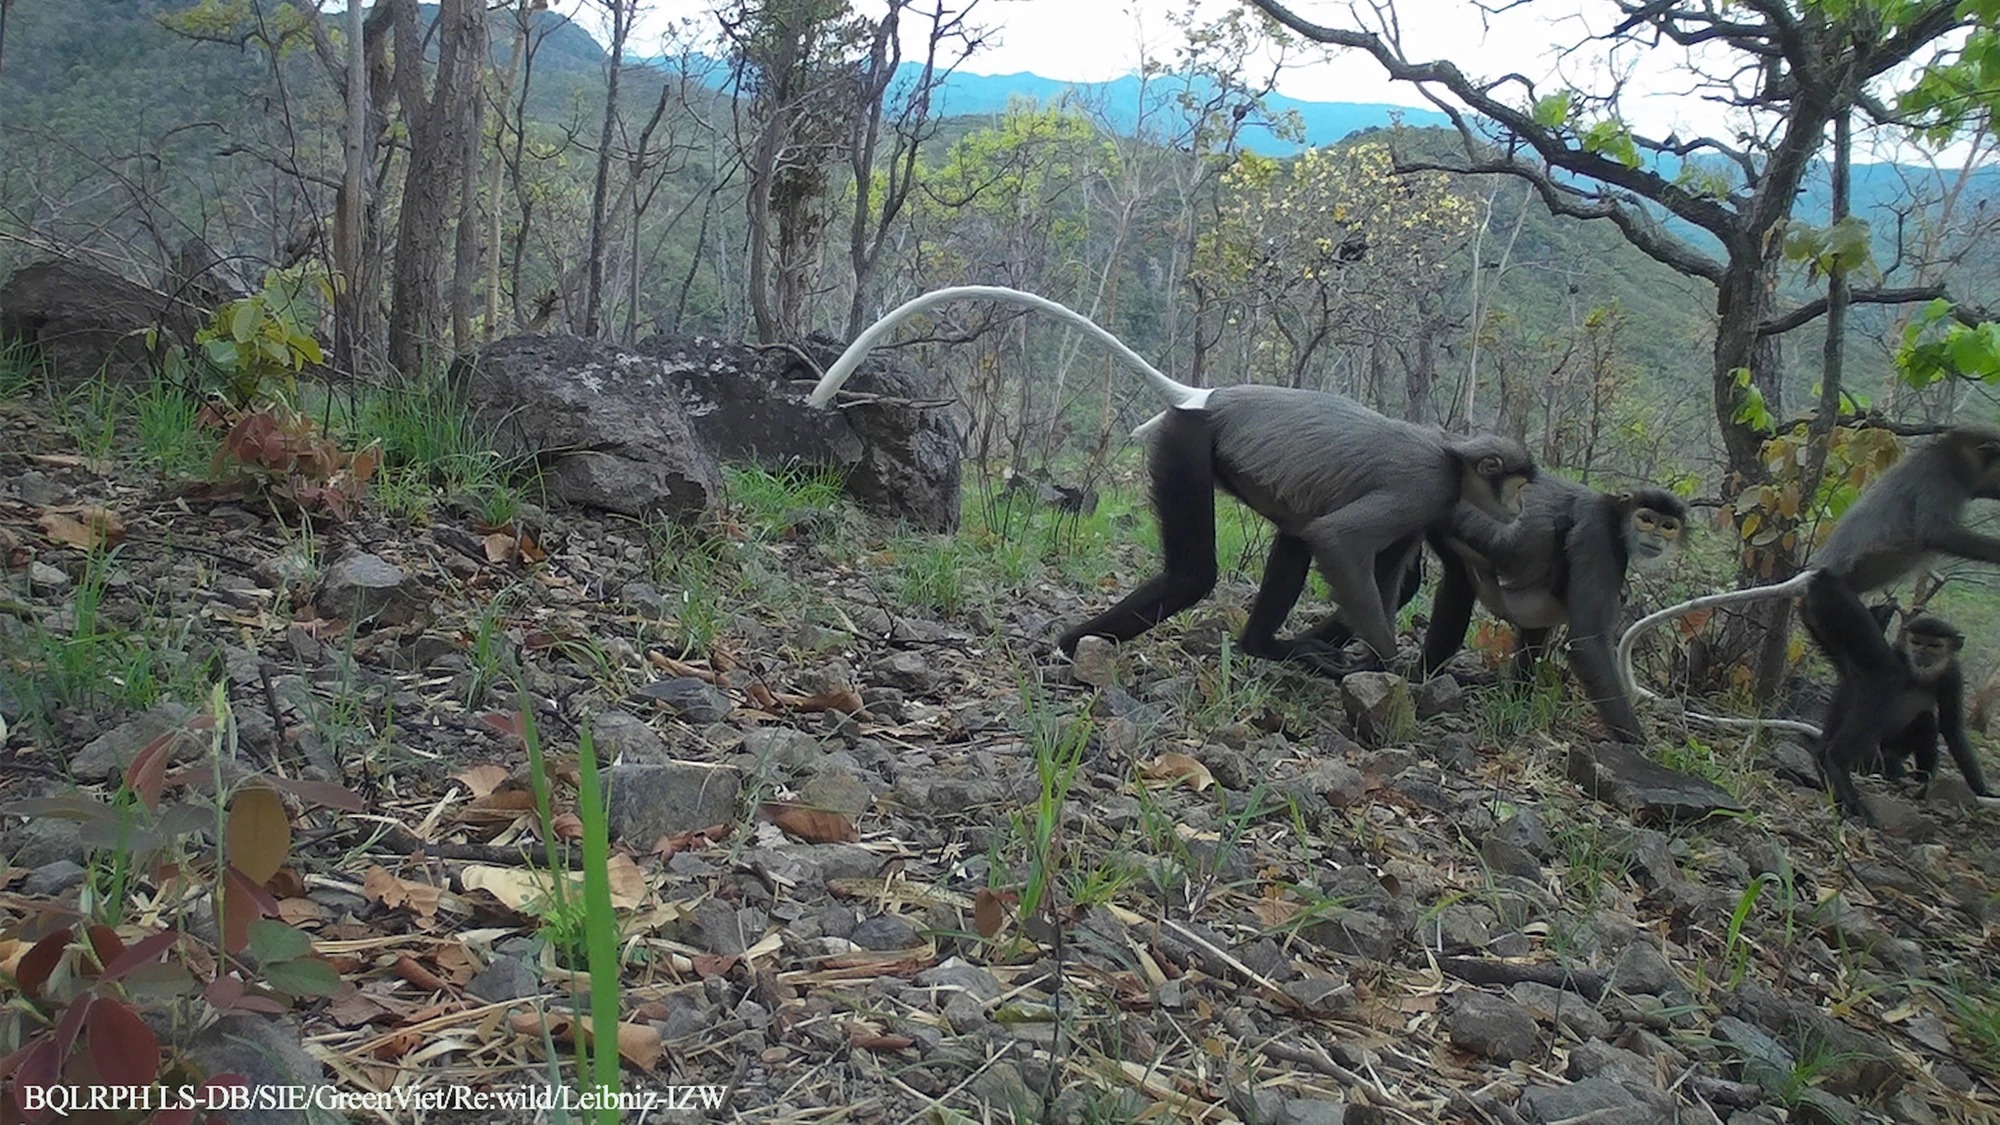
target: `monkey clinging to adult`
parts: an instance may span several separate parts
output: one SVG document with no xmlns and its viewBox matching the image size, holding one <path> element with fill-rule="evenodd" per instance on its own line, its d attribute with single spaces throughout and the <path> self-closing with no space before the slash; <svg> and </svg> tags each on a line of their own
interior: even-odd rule
<svg viewBox="0 0 2000 1125">
<path fill-rule="evenodd" d="M 1517 630 L 1516 671 L 1525 674 L 1545 651 L 1551 630 L 1566 625 L 1569 662 L 1610 734 L 1623 741 L 1643 742 L 1645 736 L 1617 669 L 1613 647 L 1628 567 L 1662 566 L 1682 547 L 1688 509 L 1679 497 L 1658 488 L 1640 488 L 1609 494 L 1545 474 L 1525 493 L 1522 512 L 1512 523 L 1498 523 L 1463 505 L 1431 539 L 1443 565 L 1424 645 L 1423 669 L 1427 675 L 1446 664 L 1462 647 L 1474 600 Z"/>
<path fill-rule="evenodd" d="M 1842 518 L 1813 560 L 1802 607 L 1803 624 L 1835 669 L 1837 679 L 1819 747 L 1821 775 L 1844 812 L 1871 819 L 1852 780 L 1852 772 L 1875 761 L 1899 711 L 1887 703 L 1903 697 L 1911 673 L 1860 596 L 1898 581 L 1934 553 L 2000 565 L 2000 539 L 1971 532 L 1961 523 L 1965 507 L 1972 499 L 2000 499 L 2000 430 L 1962 425 L 1907 455 L 1865 491 Z M 1973 790 L 1989 797 L 1975 759 L 1953 745 L 1953 755 Z"/>
<path fill-rule="evenodd" d="M 1966 736 L 1963 711 L 1964 681 L 1958 658 L 1964 635 L 1947 621 L 1925 614 L 1917 614 L 1902 623 L 1893 648 L 1904 670 L 1900 690 L 1892 697 L 1874 704 L 1887 710 L 1878 754 L 1866 763 L 1865 768 L 1895 782 L 1904 777 L 1904 759 L 1913 759 L 1916 780 L 1926 792 L 1938 766 L 1938 742 L 1941 736 L 1962 776 L 1974 793 L 1988 793 L 1978 760 Z"/>
<path fill-rule="evenodd" d="M 968 286 L 933 291 L 905 303 L 862 332 L 816 385 L 809 401 L 824 406 L 877 340 L 899 321 L 945 301 L 967 298 L 999 300 L 1051 313 L 1106 343 L 1166 401 L 1168 408 L 1138 429 L 1147 440 L 1151 495 L 1161 524 L 1164 570 L 1117 604 L 1058 639 L 1066 655 L 1088 634 L 1126 641 L 1205 598 L 1218 579 L 1214 491 L 1224 489 L 1275 525 L 1277 533 L 1242 640 L 1243 651 L 1266 658 L 1319 660 L 1328 647 L 1315 635 L 1281 641 L 1275 634 L 1301 593 L 1309 568 L 1316 563 L 1337 597 L 1337 622 L 1367 643 L 1381 663 L 1396 660 L 1392 601 L 1428 527 L 1468 503 L 1503 521 L 1518 511 L 1521 487 L 1536 475 L 1531 458 L 1519 441 L 1492 435 L 1457 436 L 1380 415 L 1341 394 L 1252 385 L 1205 389 L 1174 382 L 1089 319 L 1043 297 L 1000 287 Z"/>
</svg>

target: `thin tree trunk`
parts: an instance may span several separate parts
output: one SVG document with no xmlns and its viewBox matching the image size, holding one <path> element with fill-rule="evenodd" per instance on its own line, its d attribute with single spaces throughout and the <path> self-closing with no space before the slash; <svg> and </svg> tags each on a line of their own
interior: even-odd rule
<svg viewBox="0 0 2000 1125">
<path fill-rule="evenodd" d="M 606 0 L 612 19 L 612 36 L 603 122 L 601 126 L 589 225 L 589 244 L 582 334 L 594 338 L 599 334 L 604 269 L 607 244 L 606 222 L 612 146 L 618 117 L 622 54 L 629 33 L 632 14 L 631 0 Z"/>
<path fill-rule="evenodd" d="M 336 269 L 340 277 L 335 302 L 335 367 L 351 376 L 360 370 L 362 347 L 362 311 L 370 297 L 361 285 L 363 271 L 366 173 L 371 160 L 372 138 L 368 130 L 368 71 L 364 54 L 364 10 L 361 0 L 350 0 L 344 17 L 347 39 L 345 98 L 344 176 L 336 207 Z M 0 14 L 11 1 L 0 0 Z M 0 29 L 4 29 L 4 15 L 0 15 Z"/>
</svg>

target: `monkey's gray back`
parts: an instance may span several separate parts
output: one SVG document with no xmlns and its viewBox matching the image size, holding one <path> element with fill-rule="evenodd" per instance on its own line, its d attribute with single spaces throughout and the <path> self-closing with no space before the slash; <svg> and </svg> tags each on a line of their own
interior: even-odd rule
<svg viewBox="0 0 2000 1125">
<path fill-rule="evenodd" d="M 1864 492 L 1844 513 L 1811 564 L 1843 578 L 1859 594 L 1891 584 L 1921 564 L 1929 553 L 1924 545 L 1957 523 L 1969 496 L 1964 490 L 1952 492 L 1949 485 L 1957 478 L 1952 461 L 1956 454 L 1941 441 L 1909 453 Z"/>
<path fill-rule="evenodd" d="M 1224 487 L 1288 532 L 1295 533 L 1309 521 L 1370 494 L 1392 493 L 1414 532 L 1456 502 L 1459 490 L 1458 468 L 1441 430 L 1389 418 L 1336 393 L 1257 385 L 1235 385 L 1214 390 L 1205 405 L 1212 429 L 1217 475 Z"/>
</svg>

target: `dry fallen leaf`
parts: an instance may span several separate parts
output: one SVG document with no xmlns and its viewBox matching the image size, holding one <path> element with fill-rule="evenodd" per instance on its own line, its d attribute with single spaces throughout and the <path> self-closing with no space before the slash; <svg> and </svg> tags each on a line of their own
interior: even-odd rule
<svg viewBox="0 0 2000 1125">
<path fill-rule="evenodd" d="M 519 557 L 518 542 L 512 534 L 494 533 L 485 536 L 483 540 L 484 552 L 489 562 L 499 564 L 513 562 Z"/>
<path fill-rule="evenodd" d="M 1190 755 L 1179 752 L 1166 752 L 1149 762 L 1141 763 L 1140 775 L 1149 780 L 1173 782 L 1185 782 L 1192 790 L 1201 791 L 1214 784 L 1214 779 L 1206 767 Z"/>
<path fill-rule="evenodd" d="M 767 802 L 759 806 L 759 813 L 769 822 L 788 834 L 809 843 L 858 842 L 858 831 L 848 818 L 836 812 L 804 806 L 774 802 Z"/>
<path fill-rule="evenodd" d="M 379 865 L 373 865 L 363 874 L 362 895 L 389 908 L 404 907 L 420 918 L 430 918 L 436 914 L 442 893 L 439 888 L 400 879 Z"/>
<path fill-rule="evenodd" d="M 37 522 L 50 540 L 84 550 L 93 550 L 100 547 L 114 545 L 123 539 L 126 530 L 118 517 L 107 509 L 90 505 L 61 509 L 49 509 Z"/>
<path fill-rule="evenodd" d="M 451 780 L 463 783 L 475 798 L 488 796 L 507 780 L 510 774 L 507 768 L 496 763 L 484 763 L 469 768 L 451 776 Z"/>
<path fill-rule="evenodd" d="M 780 693 L 775 697 L 787 706 L 800 711 L 835 711 L 851 715 L 862 709 L 861 697 L 851 689 L 827 689 L 809 696 Z"/>
</svg>

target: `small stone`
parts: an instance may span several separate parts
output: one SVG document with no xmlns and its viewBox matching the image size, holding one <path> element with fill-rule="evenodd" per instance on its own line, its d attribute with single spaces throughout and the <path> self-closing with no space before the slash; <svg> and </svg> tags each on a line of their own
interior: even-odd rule
<svg viewBox="0 0 2000 1125">
<path fill-rule="evenodd" d="M 1448 674 L 1440 674 L 1416 686 L 1412 693 L 1417 719 L 1424 720 L 1447 714 L 1454 714 L 1463 710 L 1466 704 L 1465 694 L 1455 678 Z"/>
<path fill-rule="evenodd" d="M 80 884 L 85 876 L 85 867 L 71 860 L 61 859 L 40 866 L 32 870 L 23 882 L 22 891 L 31 897 L 53 898 Z"/>
<path fill-rule="evenodd" d="M 30 587 L 33 593 L 46 596 L 58 595 L 69 589 L 72 580 L 68 574 L 59 568 L 39 560 L 30 563 L 28 572 Z"/>
<path fill-rule="evenodd" d="M 1632 945 L 1620 956 L 1613 973 L 1613 983 L 1627 992 L 1654 995 L 1663 995 L 1679 987 L 1679 981 L 1671 965 L 1661 953 L 1648 943 L 1639 942 Z"/>
<path fill-rule="evenodd" d="M 1330 1016 L 1353 1011 L 1358 1003 L 1352 985 L 1347 981 L 1321 976 L 1306 976 L 1281 984 L 1281 990 L 1297 1002 L 1309 1014 L 1316 1016 Z"/>
<path fill-rule="evenodd" d="M 1446 1028 L 1453 1046 L 1502 1063 L 1536 1058 L 1542 1050 L 1534 1020 L 1527 1010 L 1509 1000 L 1468 989 L 1454 994 L 1452 1008 L 1446 1019 Z"/>
<path fill-rule="evenodd" d="M 1487 835 L 1480 844 L 1480 856 L 1487 866 L 1494 871 L 1537 882 L 1542 878 L 1541 866 L 1534 856 L 1517 844 L 1496 832 Z"/>
<path fill-rule="evenodd" d="M 1096 636 L 1086 636 L 1079 639 L 1072 661 L 1071 676 L 1076 682 L 1089 686 L 1102 688 L 1110 686 L 1114 682 L 1116 674 L 1115 644 L 1107 638 Z"/>
<path fill-rule="evenodd" d="M 1343 704 L 1360 740 L 1377 747 L 1407 741 L 1414 731 L 1416 715 L 1408 683 L 1400 676 L 1386 672 L 1356 672 L 1341 678 L 1341 692 Z"/>
<path fill-rule="evenodd" d="M 304 1048 L 298 1031 L 290 1022 L 248 1013 L 225 1016 L 199 1034 L 187 1052 L 198 1073 L 205 1075 L 236 1074 L 249 1089 L 280 1087 L 318 1087 L 325 1077 L 321 1063 Z M 253 1105 L 244 1109 L 230 1109 L 227 1115 L 232 1125 L 295 1125 L 303 1118 L 295 1107 L 260 1107 Z"/>
<path fill-rule="evenodd" d="M 824 753 L 820 739 L 791 727 L 761 727 L 745 735 L 742 750 L 760 765 L 786 772 L 795 772 L 814 764 Z"/>
<path fill-rule="evenodd" d="M 660 764 L 666 761 L 668 751 L 664 740 L 643 720 L 623 710 L 611 710 L 591 716 L 592 749 L 600 762 L 615 762 L 627 764 Z"/>
<path fill-rule="evenodd" d="M 373 554 L 356 552 L 345 555 L 331 566 L 322 580 L 315 604 L 323 615 L 359 624 L 394 625 L 412 620 L 420 606 L 419 596 L 411 589 L 408 577 L 401 569 Z"/>
<path fill-rule="evenodd" d="M 800 797 L 805 803 L 815 807 L 840 813 L 852 819 L 859 818 L 873 806 L 874 795 L 864 781 L 851 769 L 827 765 L 817 770 L 799 786 Z"/>
<path fill-rule="evenodd" d="M 610 772 L 609 824 L 612 836 L 638 847 L 650 847 L 659 839 L 735 821 L 742 783 L 737 770 L 703 763 L 682 761 L 662 764 L 614 766 Z"/>
<path fill-rule="evenodd" d="M 468 992 L 481 999 L 496 1003 L 535 995 L 539 992 L 540 982 L 535 970 L 523 958 L 503 954 L 495 956 L 490 964 L 476 975 L 466 986 Z"/>
<path fill-rule="evenodd" d="M 918 695 L 929 694 L 936 688 L 942 678 L 933 658 L 925 653 L 909 651 L 891 653 L 877 661 L 869 667 L 869 678 L 876 684 Z"/>
<path fill-rule="evenodd" d="M 121 773 L 141 750 L 161 736 L 177 731 L 176 744 L 169 752 L 170 760 L 205 749 L 205 741 L 185 729 L 196 713 L 190 708 L 174 701 L 163 701 L 144 714 L 119 726 L 91 741 L 70 760 L 71 775 L 81 780 L 105 779 Z"/>
<path fill-rule="evenodd" d="M 909 922 L 891 915 L 876 915 L 858 922 L 849 936 L 849 940 L 864 949 L 875 951 L 890 951 L 914 947 L 921 943 L 921 937 Z"/>
<path fill-rule="evenodd" d="M 637 690 L 636 694 L 657 704 L 676 717 L 693 725 L 702 726 L 724 721 L 730 713 L 731 705 L 728 696 L 708 682 L 694 677 L 677 677 L 648 683 Z"/>
<path fill-rule="evenodd" d="M 1742 805 L 1727 791 L 1709 781 L 1665 768 L 1631 747 L 1617 743 L 1600 743 L 1589 746 L 1574 746 L 1568 757 L 1569 778 L 1587 794 L 1647 820 L 1669 823 L 1698 820 L 1717 812 L 1742 812 Z"/>
<path fill-rule="evenodd" d="M 1608 1077 L 1592 1077 L 1566 1086 L 1529 1088 L 1523 1095 L 1520 1103 L 1527 1119 L 1545 1125 L 1594 1125 L 1605 1122 L 1650 1122 L 1674 1120 L 1672 1099 L 1661 1093 L 1636 1091 Z"/>
</svg>

